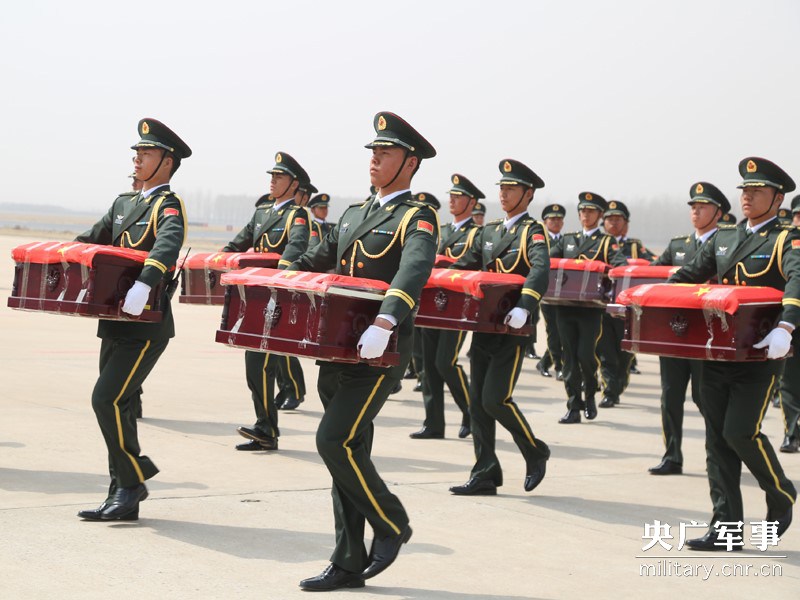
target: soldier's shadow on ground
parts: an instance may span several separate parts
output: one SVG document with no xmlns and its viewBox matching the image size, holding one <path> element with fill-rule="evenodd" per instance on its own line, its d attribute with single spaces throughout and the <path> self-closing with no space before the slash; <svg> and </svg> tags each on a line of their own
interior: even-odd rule
<svg viewBox="0 0 800 600">
<path fill-rule="evenodd" d="M 385 595 L 395 597 L 399 596 L 405 600 L 425 600 L 429 599 L 446 600 L 534 600 L 545 600 L 541 597 L 535 596 L 515 596 L 504 594 L 500 595 L 490 594 L 463 593 L 419 588 L 397 587 L 377 587 L 369 582 L 363 592 L 375 595 Z M 348 590 L 351 594 L 354 591 Z"/>
<path fill-rule="evenodd" d="M 237 425 L 233 423 L 198 421 L 156 418 L 145 418 L 140 421 L 141 424 L 189 435 L 214 436 L 233 436 L 232 439 L 237 439 L 237 443 L 243 439 L 237 436 L 236 429 L 241 423 Z M 286 418 L 280 424 L 281 435 L 306 435 L 308 432 L 285 427 Z M 250 426 L 251 422 L 247 421 L 245 426 Z"/>
<path fill-rule="evenodd" d="M 50 495 L 83 493 L 94 494 L 101 498 L 108 494 L 109 476 L 105 474 L 15 469 L 2 467 L 0 471 L 0 489 L 7 491 L 41 493 Z M 195 482 L 170 482 L 158 481 L 147 484 L 154 489 L 167 490 L 189 489 L 198 490 L 207 490 L 208 486 Z"/>
</svg>

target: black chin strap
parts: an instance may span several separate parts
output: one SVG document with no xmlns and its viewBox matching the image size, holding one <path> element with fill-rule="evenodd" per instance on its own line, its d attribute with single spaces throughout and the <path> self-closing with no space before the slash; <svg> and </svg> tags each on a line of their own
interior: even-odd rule
<svg viewBox="0 0 800 600">
<path fill-rule="evenodd" d="M 511 210 L 512 211 L 506 211 L 508 215 L 509 212 L 514 212 L 522 201 L 523 201 L 525 195 L 528 190 L 528 188 L 523 189 L 523 194 L 522 194 L 520 199 L 517 203 Z M 525 186 L 520 186 L 523 187 Z"/>
<path fill-rule="evenodd" d="M 153 172 L 148 178 L 140 180 L 143 182 L 143 183 L 149 181 L 157 174 L 160 169 L 167 154 L 167 150 L 163 150 L 162 156 L 157 166 Z"/>
<path fill-rule="evenodd" d="M 773 198 L 768 209 L 760 215 L 752 218 L 748 218 L 748 221 L 754 221 L 768 214 L 772 209 L 777 199 L 778 191 L 774 188 L 770 188 L 773 189 Z"/>
<path fill-rule="evenodd" d="M 406 147 L 404 150 L 404 156 L 400 167 L 395 175 L 389 183 L 381 187 L 380 189 L 391 186 L 394 182 L 399 176 L 403 169 L 410 153 Z"/>
<path fill-rule="evenodd" d="M 712 216 L 712 217 L 706 224 L 701 227 L 697 228 L 703 230 L 704 230 L 712 224 L 712 223 L 715 219 L 718 221 L 717 213 L 720 212 L 721 214 L 721 209 L 717 208 Z"/>
<path fill-rule="evenodd" d="M 287 186 L 281 194 L 275 196 L 276 199 L 280 198 L 286 194 L 289 190 L 292 184 L 296 179 L 295 178 L 291 178 L 288 185 Z"/>
</svg>

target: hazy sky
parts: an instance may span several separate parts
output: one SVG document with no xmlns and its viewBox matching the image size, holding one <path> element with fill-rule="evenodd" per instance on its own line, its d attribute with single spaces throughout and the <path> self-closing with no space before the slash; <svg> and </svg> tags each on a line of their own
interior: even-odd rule
<svg viewBox="0 0 800 600">
<path fill-rule="evenodd" d="M 711 180 L 735 200 L 739 159 L 751 154 L 771 158 L 800 181 L 798 114 L 800 103 L 800 3 L 793 1 L 467 1 L 215 1 L 107 2 L 30 0 L 5 5 L 0 28 L 2 202 L 29 202 L 103 211 L 126 184 L 138 119 L 146 115 L 163 121 L 181 135 L 194 151 L 172 182 L 190 206 L 192 193 L 259 195 L 268 189 L 266 171 L 278 149 L 294 155 L 309 172 L 315 185 L 333 196 L 364 197 L 368 191 L 368 151 L 361 146 L 373 139 L 372 116 L 379 110 L 392 110 L 407 119 L 437 147 L 438 157 L 423 163 L 413 187 L 444 197 L 453 171 L 467 175 L 495 202 L 498 161 L 508 156 L 525 162 L 547 182 L 531 212 L 548 201 L 574 206 L 580 191 L 589 190 L 630 203 L 665 195 L 685 202 L 692 181 Z"/>
</svg>

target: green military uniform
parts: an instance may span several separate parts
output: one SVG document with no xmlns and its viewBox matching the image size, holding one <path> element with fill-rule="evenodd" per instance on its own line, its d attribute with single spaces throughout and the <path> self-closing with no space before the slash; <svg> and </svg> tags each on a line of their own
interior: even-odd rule
<svg viewBox="0 0 800 600">
<path fill-rule="evenodd" d="M 320 243 L 325 236 L 334 228 L 334 223 L 324 222 L 317 219 L 312 212 L 311 230 L 308 249 L 310 250 Z M 317 206 L 328 206 L 330 201 L 330 195 L 322 193 L 311 198 L 307 206 L 309 210 Z"/>
<path fill-rule="evenodd" d="M 469 494 L 480 488 L 475 486 L 487 482 L 490 490 L 503 484 L 503 473 L 495 449 L 495 422 L 500 423 L 510 434 L 525 459 L 529 478 L 534 468 L 539 468 L 544 476 L 544 464 L 551 454 L 547 444 L 536 436 L 512 396 L 521 370 L 528 338 L 523 336 L 474 332 L 470 351 L 470 371 L 471 381 L 469 390 L 471 423 L 476 459 L 467 484 L 450 489 L 455 494 Z M 478 231 L 469 250 L 452 266 L 457 269 L 476 270 L 523 275 L 525 280 L 517 307 L 528 311 L 532 319 L 547 288 L 549 272 L 548 239 L 542 224 L 523 212 L 505 227 L 504 220 L 491 221 Z M 528 167 L 516 160 L 507 159 L 500 162 L 499 168 L 502 175 L 499 185 L 520 186 L 534 190 L 545 186 L 544 182 Z"/>
<path fill-rule="evenodd" d="M 800 447 L 800 331 L 795 331 L 793 335 L 793 344 L 794 352 L 792 356 L 786 359 L 785 367 L 780 386 L 780 401 L 783 414 L 785 429 L 785 436 L 780 451 L 788 453 L 797 453 Z M 791 202 L 791 209 L 792 217 L 800 212 L 800 195 L 796 195 Z"/>
<path fill-rule="evenodd" d="M 102 339 L 99 360 L 100 374 L 92 394 L 92 405 L 107 446 L 111 481 L 108 503 L 117 489 L 135 486 L 154 476 L 159 471 L 149 457 L 140 454 L 135 413 L 139 389 L 157 362 L 175 332 L 169 292 L 165 292 L 160 300 L 165 312 L 160 323 L 99 320 L 97 335 Z M 78 242 L 101 244 L 146 251 L 148 255 L 137 281 L 154 288 L 161 280 L 172 280 L 179 253 L 186 237 L 187 219 L 183 201 L 165 184 L 148 191 L 148 195 L 126 192 L 115 199 L 107 213 L 93 227 L 76 238 Z M 158 148 L 164 151 L 162 159 L 171 154 L 175 165 L 191 155 L 191 150 L 180 138 L 159 121 L 147 118 L 139 122 L 138 130 L 141 140 L 131 148 Z"/>
<path fill-rule="evenodd" d="M 445 424 L 444 413 L 444 384 L 446 383 L 462 415 L 459 437 L 466 437 L 470 433 L 469 388 L 469 380 L 463 368 L 458 362 L 458 356 L 468 333 L 460 331 L 426 328 L 415 328 L 415 336 L 419 333 L 422 341 L 423 367 L 423 397 L 425 412 L 425 418 L 422 431 L 410 434 L 412 438 L 435 438 L 444 437 Z M 458 260 L 467 252 L 480 228 L 470 216 L 456 227 L 453 223 L 443 227 L 437 253 Z M 451 188 L 448 194 L 462 196 L 477 200 L 485 197 L 483 193 L 463 175 L 455 174 L 451 177 Z"/>
<path fill-rule="evenodd" d="M 365 364 L 319 363 L 318 391 L 325 410 L 316 435 L 317 448 L 333 479 L 332 491 L 336 531 L 336 543 L 331 562 L 338 567 L 359 574 L 371 560 L 364 547 L 365 518 L 373 528 L 376 539 L 410 536 L 408 515 L 397 497 L 388 490 L 371 461 L 373 422 L 394 386 L 400 381 L 410 359 L 414 313 L 423 287 L 430 275 L 436 255 L 438 224 L 436 213 L 427 205 L 413 200 L 410 190 L 350 206 L 320 244 L 297 260 L 290 268 L 305 271 L 325 272 L 334 268 L 336 273 L 385 281 L 390 285 L 379 311 L 397 321 L 397 348 L 401 358 L 399 366 L 381 368 Z M 376 140 L 366 147 L 389 145 L 405 149 L 407 155 L 424 159 L 436 156 L 433 147 L 407 123 L 393 113 L 383 112 L 375 116 Z"/>
<path fill-rule="evenodd" d="M 545 321 L 547 344 L 547 350 L 537 365 L 537 369 L 544 377 L 551 377 L 549 370 L 551 366 L 555 368 L 559 381 L 563 378 L 562 371 L 563 367 L 562 348 L 558 328 L 556 306 L 544 303 L 541 306 L 541 312 Z M 566 214 L 565 208 L 559 204 L 546 205 L 542 212 L 542 221 L 546 223 L 546 219 L 556 217 L 564 218 Z M 562 233 L 554 234 L 547 230 L 551 246 L 561 238 Z"/>
<path fill-rule="evenodd" d="M 737 225 L 737 220 L 734 214 L 730 213 L 725 213 L 718 221 L 718 225 Z"/>
<path fill-rule="evenodd" d="M 791 226 L 793 217 L 792 216 L 792 212 L 788 209 L 782 208 L 778 210 L 777 217 L 780 223 L 783 225 Z"/>
<path fill-rule="evenodd" d="M 310 217 L 307 211 L 290 200 L 277 204 L 276 200 L 267 198 L 259 203 L 252 218 L 233 239 L 222 250 L 226 252 L 243 252 L 252 248 L 257 252 L 269 252 L 281 254 L 278 268 L 285 268 L 304 253 L 308 246 L 311 230 Z M 290 357 L 252 351 L 245 351 L 246 378 L 256 412 L 256 422 L 252 428 L 266 444 L 263 448 L 277 447 L 275 440 L 279 437 L 278 418 L 273 387 L 279 362 L 289 363 Z M 286 153 L 278 152 L 275 156 L 275 166 L 267 173 L 284 173 L 301 182 L 308 181 L 308 176 L 296 160 Z M 251 444 L 240 449 L 260 449 L 257 445 Z M 245 437 L 251 436 L 240 428 L 240 433 Z"/>
<path fill-rule="evenodd" d="M 741 466 L 743 461 L 766 494 L 769 520 L 782 520 L 791 509 L 796 497 L 795 488 L 785 475 L 769 440 L 761 431 L 761 424 L 777 378 L 783 369 L 784 360 L 768 360 L 764 362 L 731 362 L 703 361 L 701 397 L 706 429 L 707 468 L 714 511 L 710 526 L 716 529 L 716 522 L 744 521 L 744 514 L 740 488 Z M 800 324 L 800 235 L 795 229 L 783 227 L 775 218 L 765 223 L 754 233 L 748 233 L 746 223 L 735 226 L 723 226 L 700 250 L 691 262 L 672 275 L 670 282 L 701 283 L 717 277 L 721 284 L 767 286 L 784 290 L 782 320 L 795 325 Z M 739 169 L 744 179 L 740 187 L 763 186 L 774 188 L 776 195 L 794 190 L 794 182 L 776 165 L 764 159 L 753 157 L 742 160 Z M 689 541 L 691 547 L 707 548 L 708 539 Z M 714 535 L 711 530 L 706 538 Z"/>
<path fill-rule="evenodd" d="M 597 345 L 602 333 L 604 309 L 590 307 L 558 306 L 556 314 L 563 351 L 564 380 L 568 399 L 567 403 L 568 413 L 560 421 L 565 423 L 580 422 L 580 411 L 585 410 L 587 418 L 592 419 L 596 416 L 595 394 L 598 386 L 597 380 L 598 358 L 596 354 Z M 550 257 L 604 261 L 615 266 L 625 266 L 627 262 L 613 237 L 600 231 L 599 227 L 587 235 L 582 232 L 567 233 L 550 248 Z M 578 210 L 588 208 L 605 211 L 608 205 L 602 197 L 589 191 L 579 194 Z M 585 397 L 581 393 L 582 385 Z"/>
<path fill-rule="evenodd" d="M 649 470 L 654 475 L 682 473 L 683 458 L 682 451 L 682 428 L 687 387 L 691 380 L 691 397 L 702 414 L 701 395 L 702 361 L 696 360 L 660 356 L 660 360 L 662 433 L 665 446 L 665 452 L 659 465 Z M 691 262 L 700 249 L 717 232 L 715 227 L 700 238 L 694 233 L 673 238 L 660 256 L 651 263 L 657 265 L 681 267 Z M 689 206 L 696 203 L 711 204 L 719 208 L 726 215 L 730 209 L 730 203 L 723 193 L 715 186 L 707 182 L 698 182 L 691 186 Z"/>
</svg>

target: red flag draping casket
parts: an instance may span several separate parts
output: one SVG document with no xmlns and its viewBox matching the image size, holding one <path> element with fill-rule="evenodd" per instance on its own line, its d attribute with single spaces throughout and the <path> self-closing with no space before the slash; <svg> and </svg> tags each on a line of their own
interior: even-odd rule
<svg viewBox="0 0 800 600">
<path fill-rule="evenodd" d="M 362 334 L 377 316 L 386 291 L 390 286 L 382 281 L 331 274 L 279 270 L 266 268 L 254 268 L 228 272 L 221 277 L 226 290 L 221 324 L 216 334 L 216 341 L 231 346 L 266 352 L 313 358 L 326 361 L 351 363 L 364 362 L 377 366 L 395 366 L 399 364 L 400 357 L 396 350 L 396 333 L 392 334 L 387 351 L 379 359 L 364 361 L 358 357 L 357 344 Z"/>
<path fill-rule="evenodd" d="M 421 294 L 418 313 L 415 319 L 415 325 L 423 327 L 530 336 L 533 328 L 528 324 L 520 329 L 511 329 L 503 322 L 508 312 L 518 303 L 525 278 L 520 275 L 449 269 L 434 269 Z"/>
<path fill-rule="evenodd" d="M 643 265 L 633 265 L 617 267 L 612 268 L 608 273 L 613 285 L 613 289 L 612 298 L 616 298 L 623 290 L 640 285 L 655 283 L 665 283 L 668 278 L 675 272 L 681 268 L 677 266 L 653 266 L 647 264 Z M 628 259 L 631 260 L 640 260 L 638 259 Z"/>
<path fill-rule="evenodd" d="M 69 242 L 34 242 L 16 247 L 12 251 L 12 257 L 16 264 L 12 292 L 8 300 L 8 306 L 16 309 L 117 320 L 133 320 L 149 322 L 160 322 L 162 318 L 160 302 L 164 287 L 163 281 L 151 289 L 149 301 L 140 317 L 134 317 L 121 311 L 126 293 L 137 279 L 148 256 L 147 252 L 104 245 Z"/>
<path fill-rule="evenodd" d="M 549 285 L 542 301 L 547 304 L 594 307 L 603 307 L 610 301 L 611 287 L 611 282 L 607 274 L 610 268 L 608 264 L 601 261 L 551 258 L 550 263 Z"/>
<path fill-rule="evenodd" d="M 629 266 L 645 266 L 650 265 L 650 261 L 646 259 L 636 258 L 626 258 L 627 262 Z"/>
<path fill-rule="evenodd" d="M 625 314 L 625 331 L 622 348 L 629 351 L 675 357 L 725 361 L 745 361 L 766 360 L 766 349 L 756 349 L 752 347 L 776 326 L 781 312 L 782 291 L 767 287 L 751 287 L 704 284 L 646 284 L 624 290 L 616 300 Z"/>
<path fill-rule="evenodd" d="M 184 303 L 214 305 L 224 305 L 225 289 L 220 280 L 222 274 L 233 270 L 252 267 L 261 267 L 272 268 L 277 266 L 281 255 L 276 253 L 265 253 L 247 252 L 243 253 L 226 252 L 200 253 L 188 257 L 183 266 L 181 285 L 181 294 L 178 301 Z"/>
</svg>

